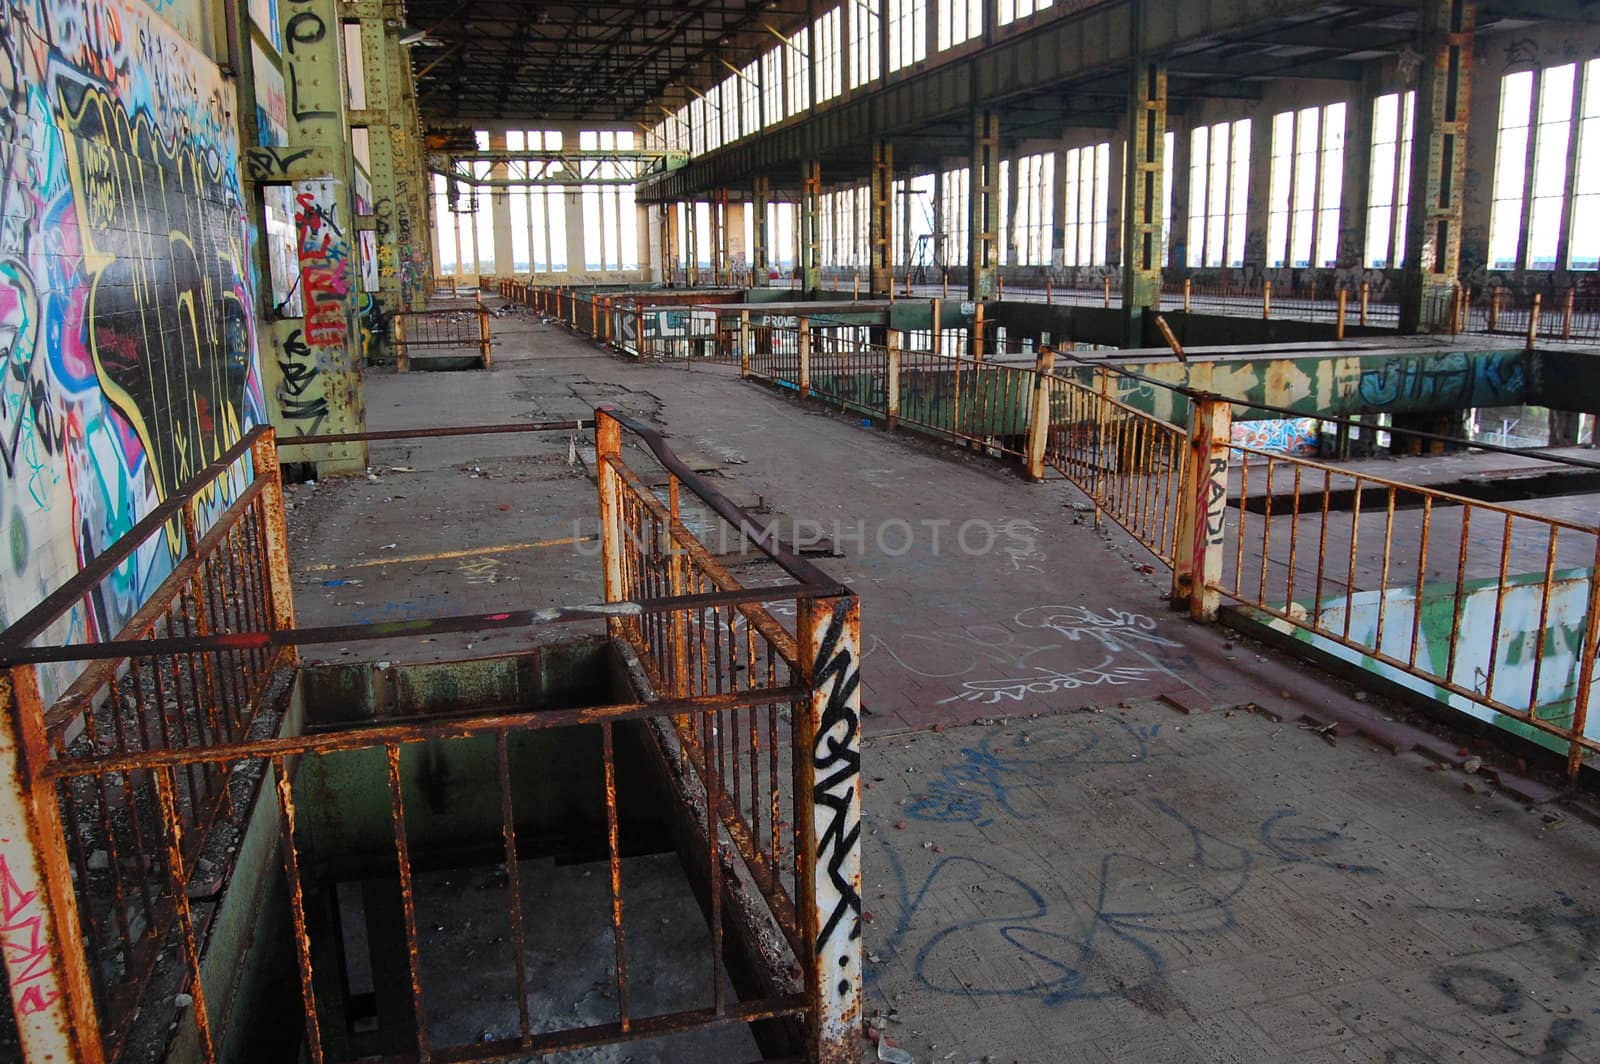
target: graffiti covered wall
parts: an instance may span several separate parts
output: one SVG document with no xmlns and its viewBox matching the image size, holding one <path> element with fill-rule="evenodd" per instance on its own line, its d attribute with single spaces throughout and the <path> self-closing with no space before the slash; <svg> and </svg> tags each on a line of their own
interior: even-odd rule
<svg viewBox="0 0 1600 1064">
<path fill-rule="evenodd" d="M 251 226 L 240 194 L 235 92 L 209 57 L 160 13 L 144 0 L 4 0 L 0 5 L 0 125 L 0 545 L 0 627 L 15 620 L 118 538 L 157 503 L 264 419 L 249 246 Z M 170 570 L 180 545 L 174 531 L 151 542 L 89 601 L 78 605 L 62 638 L 89 639 L 111 636 Z M 227 505 L 219 491 L 202 502 L 207 513 Z"/>
</svg>

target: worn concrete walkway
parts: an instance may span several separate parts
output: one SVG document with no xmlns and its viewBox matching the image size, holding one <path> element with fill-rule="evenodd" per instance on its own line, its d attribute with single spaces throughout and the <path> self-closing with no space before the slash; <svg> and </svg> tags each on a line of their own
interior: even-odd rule
<svg viewBox="0 0 1600 1064">
<path fill-rule="evenodd" d="M 372 428 L 579 417 L 604 402 L 664 427 L 677 451 L 739 503 L 767 509 L 801 545 L 840 548 L 820 563 L 861 593 L 866 641 L 865 842 L 869 1013 L 880 1010 L 887 1033 L 921 1061 L 1600 1061 L 1600 910 L 1591 895 L 1600 831 L 1556 806 L 1520 803 L 1446 764 L 1295 724 L 1301 713 L 1374 712 L 1329 679 L 1166 611 L 1166 575 L 1118 532 L 1096 528 L 1067 484 L 1029 485 L 991 461 L 800 404 L 711 367 L 633 366 L 520 312 L 495 321 L 499 347 L 493 372 L 369 376 L 368 405 Z M 373 448 L 374 480 L 337 481 L 293 493 L 301 624 L 590 602 L 600 597 L 599 568 L 586 543 L 526 546 L 594 534 L 594 494 L 580 437 L 542 435 Z M 464 639 L 317 649 L 324 655 L 458 656 Z M 471 653 L 507 650 L 551 633 L 505 632 L 474 643 Z"/>
</svg>

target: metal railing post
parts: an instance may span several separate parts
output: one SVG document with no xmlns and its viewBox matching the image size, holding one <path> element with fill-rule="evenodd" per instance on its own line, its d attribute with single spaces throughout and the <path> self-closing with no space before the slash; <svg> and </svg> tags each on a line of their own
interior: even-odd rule
<svg viewBox="0 0 1600 1064">
<path fill-rule="evenodd" d="M 1494 285 L 1491 289 L 1487 323 L 1487 331 L 1492 333 L 1496 331 L 1498 327 L 1501 307 L 1501 301 L 1503 289 L 1500 285 Z"/>
<path fill-rule="evenodd" d="M 886 359 L 887 363 L 886 402 L 885 414 L 887 427 L 892 431 L 897 425 L 899 416 L 901 345 L 899 330 L 889 329 L 886 336 L 887 348 Z"/>
<path fill-rule="evenodd" d="M 622 425 L 608 409 L 596 409 L 596 469 L 600 514 L 604 590 L 605 602 L 620 602 L 625 596 L 622 578 L 621 554 L 623 543 L 619 485 L 619 476 L 612 463 L 621 461 Z M 609 617 L 606 625 L 614 638 L 620 636 L 620 618 Z"/>
<path fill-rule="evenodd" d="M 1563 340 L 1571 341 L 1575 310 L 1575 289 L 1568 289 L 1566 296 L 1563 314 Z"/>
<path fill-rule="evenodd" d="M 984 304 L 981 300 L 974 305 L 974 315 L 972 331 L 972 347 L 971 356 L 976 361 L 983 361 L 985 335 Z"/>
<path fill-rule="evenodd" d="M 295 611 L 287 540 L 285 499 L 275 429 L 270 428 L 251 446 L 254 476 L 266 480 L 261 495 L 264 526 L 263 531 L 268 586 L 273 628 L 281 631 L 292 630 L 295 626 Z M 288 663 L 293 664 L 298 652 L 295 646 L 287 646 L 279 651 L 288 655 Z"/>
<path fill-rule="evenodd" d="M 1340 288 L 1337 294 L 1336 340 L 1345 340 L 1347 313 L 1348 293 L 1346 289 Z"/>
<path fill-rule="evenodd" d="M 0 952 L 7 974 L 23 1060 L 99 1064 L 104 1055 L 61 814 L 53 783 L 39 775 L 50 756 L 35 666 L 21 666 L 0 671 L 0 862 L 7 902 L 4 948 Z"/>
<path fill-rule="evenodd" d="M 489 369 L 492 363 L 490 326 L 489 321 L 489 312 L 480 300 L 477 307 L 480 359 L 482 368 Z"/>
<path fill-rule="evenodd" d="M 812 947 L 805 968 L 814 1060 L 821 1064 L 844 1064 L 858 1060 L 862 1007 L 862 953 L 860 731 L 860 604 L 854 595 L 823 599 L 800 600 L 797 633 L 804 682 L 810 690 L 809 707 L 797 715 L 794 794 L 799 808 L 797 819 L 804 825 L 799 888 L 804 943 Z"/>
<path fill-rule="evenodd" d="M 1263 320 L 1270 320 L 1271 316 L 1272 283 L 1270 279 L 1263 282 L 1262 301 Z"/>
<path fill-rule="evenodd" d="M 1361 286 L 1360 299 L 1359 324 L 1364 327 L 1368 325 L 1369 321 L 1370 295 L 1370 282 L 1363 281 Z"/>
<path fill-rule="evenodd" d="M 1108 309 L 1112 306 L 1111 299 L 1111 278 L 1107 274 L 1103 279 L 1103 290 L 1104 294 L 1103 307 Z"/>
<path fill-rule="evenodd" d="M 1049 272 L 1045 272 L 1045 299 L 1046 305 L 1053 305 L 1053 277 Z"/>
<path fill-rule="evenodd" d="M 1588 710 L 1595 684 L 1596 673 L 1600 668 L 1600 605 L 1600 536 L 1597 536 L 1594 567 L 1590 571 L 1589 601 L 1580 653 L 1571 727 L 1573 736 L 1568 753 L 1568 776 L 1575 779 L 1581 767 L 1584 748 L 1578 740 L 1585 733 Z"/>
<path fill-rule="evenodd" d="M 811 354 L 811 340 L 810 321 L 808 317 L 799 317 L 798 322 L 798 335 L 797 339 L 799 379 L 797 383 L 801 397 L 806 399 L 810 394 Z"/>
<path fill-rule="evenodd" d="M 393 318 L 393 332 L 396 355 L 396 373 L 409 373 L 409 355 L 406 339 L 405 319 L 410 312 L 409 303 L 402 303 L 400 310 Z"/>
<path fill-rule="evenodd" d="M 1220 604 L 1220 590 L 1226 527 L 1229 449 L 1231 444 L 1231 403 L 1211 394 L 1197 394 L 1191 400 L 1187 455 L 1178 491 L 1179 506 L 1171 601 L 1180 609 L 1185 602 L 1193 619 L 1214 621 Z"/>
<path fill-rule="evenodd" d="M 1184 280 L 1183 297 L 1183 309 L 1185 313 L 1191 312 L 1192 286 L 1192 278 L 1187 278 Z"/>
<path fill-rule="evenodd" d="M 1042 345 L 1039 350 L 1034 369 L 1034 391 L 1028 427 L 1026 460 L 1027 476 L 1036 481 L 1043 480 L 1051 416 L 1051 397 L 1049 385 L 1049 375 L 1053 372 L 1055 361 L 1055 351 L 1050 345 Z"/>
<path fill-rule="evenodd" d="M 1528 350 L 1533 350 L 1537 344 L 1538 328 L 1542 302 L 1542 293 L 1534 293 L 1530 313 L 1526 344 Z"/>
<path fill-rule="evenodd" d="M 749 378 L 751 371 L 751 331 L 749 313 L 747 310 L 740 312 L 739 323 L 740 373 L 741 378 Z"/>
</svg>

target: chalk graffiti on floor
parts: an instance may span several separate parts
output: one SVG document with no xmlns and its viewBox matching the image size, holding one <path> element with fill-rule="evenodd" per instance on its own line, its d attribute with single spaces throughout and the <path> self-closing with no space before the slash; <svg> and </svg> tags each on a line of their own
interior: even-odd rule
<svg viewBox="0 0 1600 1064">
<path fill-rule="evenodd" d="M 1473 954 L 1437 968 L 1430 977 L 1435 989 L 1473 1016 L 1493 1021 L 1495 1029 L 1504 1023 L 1536 1030 L 1543 1017 L 1555 1010 L 1524 983 L 1529 976 L 1547 976 L 1558 984 L 1573 987 L 1582 999 L 1585 984 L 1600 959 L 1600 913 L 1584 908 L 1565 892 L 1557 892 L 1558 904 L 1539 904 L 1520 909 L 1426 906 L 1425 911 L 1463 916 L 1477 925 L 1497 921 L 1503 930 L 1520 936 L 1518 942 Z M 1442 1038 L 1442 1046 L 1419 1045 L 1390 1049 L 1384 1064 L 1442 1064 L 1461 1055 L 1463 1042 L 1514 1058 L 1552 1064 L 1569 1059 L 1568 1052 L 1588 1043 L 1588 1022 L 1573 1015 L 1552 1017 L 1537 1049 L 1523 1049 L 1465 1023 L 1434 1023 L 1430 1015 L 1411 1016 L 1412 1023 Z"/>
<path fill-rule="evenodd" d="M 1240 926 L 1236 905 L 1258 868 L 1286 865 L 1318 866 L 1349 876 L 1378 875 L 1380 869 L 1321 856 L 1345 838 L 1336 830 L 1304 824 L 1293 807 L 1278 807 L 1259 824 L 1253 844 L 1228 842 L 1158 798 L 1154 807 L 1188 836 L 1187 851 L 1160 862 L 1136 853 L 1110 852 L 1102 857 L 1094 898 L 1054 907 L 1043 891 L 1012 872 L 971 856 L 949 856 L 940 860 L 913 891 L 899 855 L 885 842 L 887 861 L 896 886 L 899 912 L 880 964 L 867 974 L 870 983 L 914 948 L 914 978 L 928 990 L 963 997 L 1032 997 L 1050 1006 L 1162 993 L 1168 964 L 1164 943 L 1224 933 Z M 1011 901 L 1010 911 L 949 924 L 913 943 L 914 920 L 932 895 L 947 899 L 959 875 L 969 875 L 968 893 L 990 895 L 976 906 L 990 911 Z M 973 956 L 1013 957 L 1017 963 L 972 965 Z M 1134 897 L 1158 899 L 1148 904 L 1130 900 Z"/>
<path fill-rule="evenodd" d="M 1025 808 L 1024 796 L 1054 786 L 1064 767 L 1140 763 L 1149 757 L 1150 743 L 1159 733 L 1160 724 L 1139 728 L 1120 718 L 1109 715 L 1095 719 L 1108 721 L 1117 731 L 1112 742 L 1102 743 L 1102 736 L 1077 727 L 1069 731 L 1060 725 L 1028 733 L 1029 757 L 1018 757 L 1001 749 L 1002 744 L 1023 742 L 1022 736 L 1010 730 L 990 732 L 975 746 L 961 749 L 959 762 L 944 767 L 926 791 L 911 797 L 904 808 L 909 819 L 939 822 L 975 822 L 980 828 L 989 824 L 997 813 L 1028 820 L 1034 814 Z M 1046 766 L 1055 771 L 1046 775 Z"/>
<path fill-rule="evenodd" d="M 1162 666 L 1116 666 L 1114 656 L 1109 656 L 1097 665 L 1063 672 L 1040 667 L 1031 675 L 984 681 L 970 681 L 963 683 L 958 693 L 939 700 L 938 705 L 961 701 L 993 705 L 1008 701 L 1021 702 L 1030 696 L 1043 695 L 1095 686 L 1127 686 L 1169 672 Z"/>
<path fill-rule="evenodd" d="M 1114 608 L 1096 609 L 1080 605 L 1043 605 L 1016 613 L 1008 624 L 979 624 L 897 635 L 895 644 L 879 637 L 875 642 L 896 665 L 921 679 L 960 680 L 991 669 L 1021 674 L 1058 667 L 1065 671 L 1081 667 L 1082 661 L 1066 660 L 1073 645 L 1096 643 L 1109 654 L 1136 653 L 1154 667 L 1148 653 L 1182 646 L 1158 634 L 1153 617 Z"/>
</svg>

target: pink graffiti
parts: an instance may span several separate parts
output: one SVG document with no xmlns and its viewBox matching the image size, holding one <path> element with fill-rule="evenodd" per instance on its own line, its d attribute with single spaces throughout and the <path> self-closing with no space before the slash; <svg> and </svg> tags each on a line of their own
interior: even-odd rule
<svg viewBox="0 0 1600 1064">
<path fill-rule="evenodd" d="M 4 954 L 10 972 L 12 991 L 20 1014 L 29 1015 L 45 1012 L 61 997 L 60 992 L 39 984 L 47 980 L 53 983 L 55 974 L 49 944 L 44 938 L 42 910 L 38 903 L 38 891 L 24 891 L 13 877 L 4 853 L 0 855 L 0 949 Z"/>
</svg>

